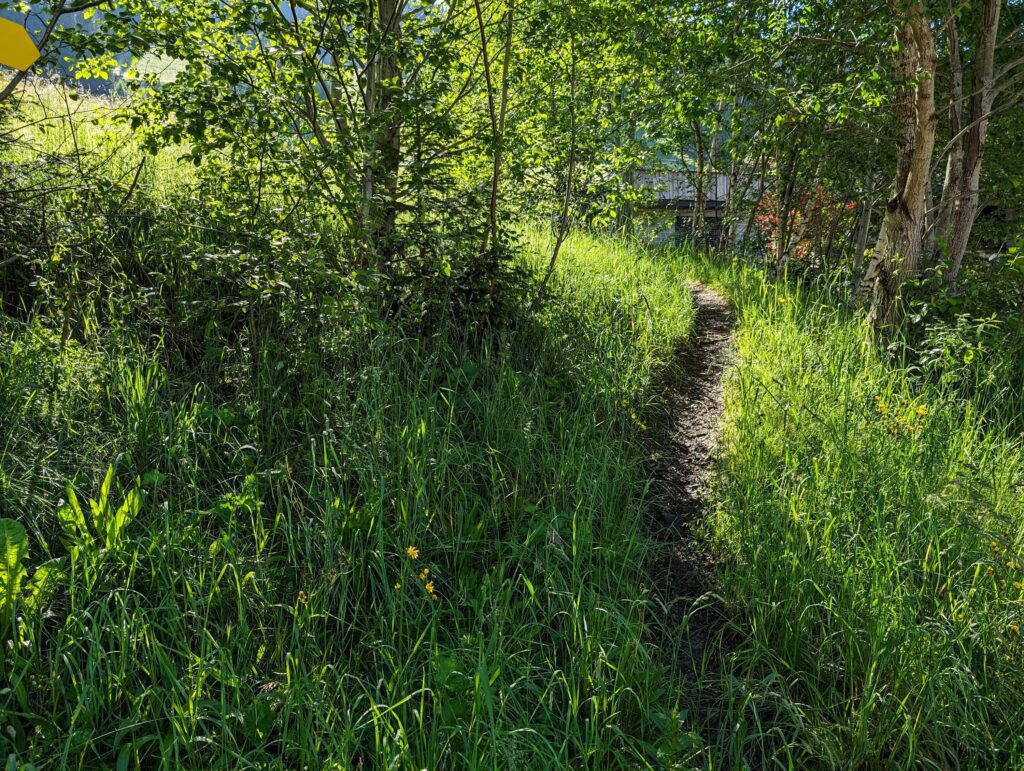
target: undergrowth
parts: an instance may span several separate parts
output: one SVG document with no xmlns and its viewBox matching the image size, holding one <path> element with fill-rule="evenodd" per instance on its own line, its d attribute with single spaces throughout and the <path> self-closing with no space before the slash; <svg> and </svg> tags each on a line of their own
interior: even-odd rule
<svg viewBox="0 0 1024 771">
<path fill-rule="evenodd" d="M 530 306 L 553 242 L 539 229 L 524 232 L 519 311 L 497 326 L 448 315 L 444 265 L 420 277 L 432 289 L 415 325 L 382 312 L 373 278 L 346 265 L 337 233 L 306 215 L 278 224 L 253 207 L 240 232 L 238 209 L 207 210 L 215 199 L 169 154 L 147 159 L 87 121 L 60 123 L 72 108 L 59 104 L 50 130 L 0 169 L 31 190 L 56 166 L 72 176 L 43 224 L 24 212 L 6 221 L 0 353 L 0 749 L 12 768 L 457 768 L 1024 767 L 1024 469 L 1019 321 L 985 313 L 924 317 L 908 340 L 882 347 L 830 289 L 770 280 L 755 266 L 577 233 L 566 242 L 548 295 Z M 670 653 L 650 644 L 687 631 L 653 634 L 645 567 L 657 547 L 644 537 L 645 421 L 658 410 L 660 385 L 694 324 L 686 277 L 717 285 L 739 313 L 736 358 L 727 380 L 724 433 L 704 543 L 716 553 L 720 576 L 687 620 L 702 625 L 712 609 L 726 621 L 698 672 L 673 672 Z M 106 150 L 118 179 L 101 189 L 76 182 L 82 147 Z"/>
<path fill-rule="evenodd" d="M 806 289 L 787 281 L 773 282 L 738 261 L 689 258 L 685 272 L 721 286 L 736 304 L 740 319 L 735 366 L 727 382 L 726 420 L 709 534 L 721 563 L 720 588 L 732 619 L 720 665 L 704 672 L 692 700 L 705 711 L 703 732 L 718 767 L 774 767 L 1019 768 L 1024 766 L 1024 589 L 1024 457 L 1020 432 L 1021 380 L 1011 376 L 1020 358 L 1019 339 L 963 324 L 933 327 L 931 340 L 885 349 L 873 342 L 860 316 L 846 312 L 827 289 Z"/>
<path fill-rule="evenodd" d="M 337 327 L 326 312 L 314 338 L 286 345 L 247 325 L 230 356 L 220 353 L 190 371 L 160 344 L 121 327 L 65 343 L 46 317 L 4 321 L 0 359 L 0 516 L 18 521 L 27 533 L 19 567 L 28 579 L 44 564 L 53 572 L 41 603 L 20 591 L 3 618 L 0 744 L 15 767 L 320 768 L 663 767 L 693 744 L 673 709 L 678 697 L 645 639 L 641 511 L 644 483 L 640 417 L 657 399 L 652 383 L 691 329 L 692 301 L 671 270 L 611 241 L 570 239 L 549 299 L 513 328 L 467 339 L 455 328 L 422 339 L 382 322 Z M 547 250 L 547 240 L 534 233 L 529 249 Z"/>
</svg>

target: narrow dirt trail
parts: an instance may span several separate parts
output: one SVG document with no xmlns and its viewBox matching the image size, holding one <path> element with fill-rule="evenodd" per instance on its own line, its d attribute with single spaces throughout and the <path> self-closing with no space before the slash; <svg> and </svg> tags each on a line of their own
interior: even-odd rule
<svg viewBox="0 0 1024 771">
<path fill-rule="evenodd" d="M 685 624 L 684 640 L 673 650 L 664 650 L 667 657 L 690 669 L 701 661 L 707 643 L 716 625 L 694 610 L 695 603 L 713 589 L 713 559 L 696 539 L 696 530 L 704 520 L 706 491 L 717 443 L 723 408 L 722 377 L 732 355 L 736 316 L 723 296 L 704 285 L 693 283 L 691 287 L 696 308 L 693 338 L 677 359 L 679 374 L 668 396 L 669 425 L 655 451 L 649 526 L 652 535 L 667 546 L 649 568 L 655 595 L 663 608 L 660 624 L 663 631 L 662 647 L 677 636 L 671 633 Z"/>
</svg>

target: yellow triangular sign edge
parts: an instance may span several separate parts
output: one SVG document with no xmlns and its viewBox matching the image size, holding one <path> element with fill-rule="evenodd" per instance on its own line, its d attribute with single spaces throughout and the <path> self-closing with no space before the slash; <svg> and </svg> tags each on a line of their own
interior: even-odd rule
<svg viewBox="0 0 1024 771">
<path fill-rule="evenodd" d="M 6 19 L 0 19 L 0 64 L 23 71 L 31 67 L 40 56 L 40 52 L 24 27 L 13 21 Z"/>
</svg>

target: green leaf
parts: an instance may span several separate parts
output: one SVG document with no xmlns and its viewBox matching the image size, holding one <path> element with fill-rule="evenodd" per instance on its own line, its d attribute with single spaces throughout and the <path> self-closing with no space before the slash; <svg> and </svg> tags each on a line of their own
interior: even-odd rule
<svg viewBox="0 0 1024 771">
<path fill-rule="evenodd" d="M 89 541 L 90 537 L 86 518 L 73 487 L 68 483 L 67 488 L 68 500 L 57 512 L 58 521 L 63 531 L 73 539 L 83 538 Z"/>
<path fill-rule="evenodd" d="M 19 523 L 11 519 L 0 519 L 0 619 L 6 618 L 11 613 L 25 573 L 24 562 L 28 554 L 28 539 L 24 527 Z"/>
<path fill-rule="evenodd" d="M 50 601 L 57 587 L 65 578 L 62 568 L 63 558 L 58 558 L 49 561 L 37 568 L 27 586 L 28 593 L 25 602 L 28 607 L 37 612 L 41 611 Z"/>
<path fill-rule="evenodd" d="M 103 533 L 106 529 L 104 520 L 106 519 L 109 502 L 109 494 L 113 479 L 114 470 L 112 465 L 108 467 L 108 471 L 102 484 L 98 501 L 89 501 L 93 516 L 93 523 L 97 533 Z"/>
<path fill-rule="evenodd" d="M 116 513 L 107 523 L 107 546 L 112 547 L 120 541 L 122 533 L 136 516 L 141 508 L 141 494 L 137 488 L 130 491 Z"/>
<path fill-rule="evenodd" d="M 167 477 L 159 471 L 154 470 L 143 475 L 139 481 L 139 484 L 143 486 L 157 486 L 163 483 Z"/>
<path fill-rule="evenodd" d="M 531 581 L 524 575 L 521 574 L 521 578 L 530 595 L 531 599 L 535 598 L 536 593 L 535 588 Z"/>
</svg>

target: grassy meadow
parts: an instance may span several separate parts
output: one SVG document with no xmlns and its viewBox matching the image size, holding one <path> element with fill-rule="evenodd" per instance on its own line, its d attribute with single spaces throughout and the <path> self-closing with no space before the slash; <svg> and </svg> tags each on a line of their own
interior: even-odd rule
<svg viewBox="0 0 1024 771">
<path fill-rule="evenodd" d="M 861 317 L 836 309 L 835 292 L 770 280 L 738 262 L 687 259 L 684 272 L 724 288 L 740 314 L 736 364 L 728 380 L 724 437 L 708 534 L 721 559 L 721 589 L 729 621 L 723 661 L 698 677 L 694 706 L 710 709 L 703 732 L 718 767 L 1024 768 L 1024 590 L 1024 471 L 1020 341 L 1009 318 L 987 335 L 959 335 L 947 326 L 934 325 L 916 347 L 883 351 L 873 343 Z"/>
<path fill-rule="evenodd" d="M 428 769 L 465 768 L 1024 768 L 1024 469 L 1020 339 L 1011 323 L 933 324 L 910 343 L 879 346 L 862 318 L 836 302 L 837 288 L 769 278 L 760 266 L 725 253 L 709 257 L 581 231 L 568 237 L 544 301 L 532 301 L 555 239 L 539 227 L 518 234 L 520 289 L 509 324 L 491 327 L 441 313 L 411 328 L 382 312 L 366 276 L 332 262 L 330 225 L 257 233 L 245 223 L 245 194 L 205 190 L 173 152 L 148 157 L 103 122 L 59 119 L 67 104 L 43 100 L 38 122 L 3 159 L 30 185 L 53 155 L 104 156 L 110 185 L 70 190 L 48 214 L 45 240 L 24 221 L 8 235 L 9 253 L 32 255 L 31 270 L 3 287 L 35 301 L 0 314 L 0 511 L 4 582 L 0 586 L 0 749 L 9 769 L 248 768 Z M 739 313 L 735 361 L 727 376 L 723 436 L 701 548 L 715 553 L 718 579 L 687 619 L 717 635 L 695 671 L 677 671 L 655 640 L 682 639 L 687 629 L 655 630 L 646 570 L 660 549 L 644 528 L 650 442 L 695 317 L 688 279 L 718 287 Z"/>
<path fill-rule="evenodd" d="M 0 384 L 2 422 L 0 510 L 27 531 L 26 581 L 45 568 L 59 573 L 35 604 L 6 608 L 2 709 L 5 753 L 37 767 L 397 768 L 657 765 L 675 751 L 677 739 L 665 729 L 677 699 L 645 638 L 642 415 L 658 401 L 652 385 L 690 329 L 693 305 L 673 271 L 626 248 L 582 237 L 570 241 L 549 301 L 513 329 L 470 339 L 455 327 L 421 340 L 375 323 L 340 331 L 331 316 L 303 346 L 299 361 L 246 325 L 236 347 L 187 369 L 160 338 L 141 340 L 124 328 L 66 341 L 44 318 L 4 322 Z"/>
</svg>

